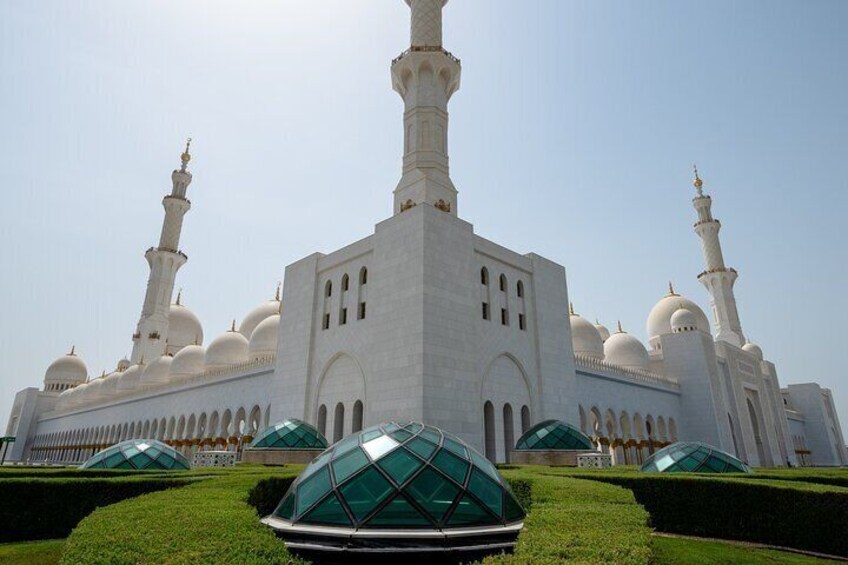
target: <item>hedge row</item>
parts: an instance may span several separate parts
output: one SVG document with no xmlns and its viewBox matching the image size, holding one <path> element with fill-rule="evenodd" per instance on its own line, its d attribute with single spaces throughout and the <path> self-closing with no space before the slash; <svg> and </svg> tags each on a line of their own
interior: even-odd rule
<svg viewBox="0 0 848 565">
<path fill-rule="evenodd" d="M 148 493 L 188 484 L 191 480 L 174 478 L 158 477 L 99 478 L 52 478 L 44 479 L 22 478 L 0 478 L 0 543 L 66 537 L 81 520 L 97 508 Z"/>
<path fill-rule="evenodd" d="M 292 481 L 303 467 L 270 468 L 241 466 L 234 470 L 212 473 L 213 477 L 179 489 L 146 495 L 96 510 L 81 522 L 68 539 L 61 563 L 67 565 L 86 564 L 121 565 L 152 563 L 173 565 L 205 563 L 249 565 L 256 564 L 294 564 L 302 562 L 292 557 L 270 529 L 259 522 L 256 509 L 247 504 L 249 493 L 256 484 L 265 479 L 275 477 L 283 481 Z"/>
<path fill-rule="evenodd" d="M 630 475 L 598 474 L 592 480 L 624 486 L 632 490 L 636 499 L 650 514 L 650 525 L 663 532 L 763 543 L 848 557 L 848 490 L 807 483 L 759 479 L 723 478 L 706 478 L 694 476 Z"/>
</svg>

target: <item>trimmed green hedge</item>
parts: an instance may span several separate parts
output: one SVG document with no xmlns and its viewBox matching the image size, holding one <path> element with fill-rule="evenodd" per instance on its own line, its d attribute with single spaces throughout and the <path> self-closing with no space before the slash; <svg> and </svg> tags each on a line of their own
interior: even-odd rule
<svg viewBox="0 0 848 565">
<path fill-rule="evenodd" d="M 65 538 L 81 520 L 97 508 L 147 493 L 189 484 L 190 480 L 174 478 L 158 477 L 95 478 L 0 478 L 0 543 L 19 541 L 59 538 Z"/>
<path fill-rule="evenodd" d="M 266 468 L 255 466 L 240 466 L 235 469 L 210 473 L 213 477 L 179 489 L 150 494 L 98 509 L 82 521 L 68 539 L 61 563 L 66 565 L 89 564 L 115 565 L 152 563 L 173 565 L 207 563 L 240 565 L 277 564 L 283 565 L 304 563 L 292 557 L 270 528 L 260 523 L 255 509 L 247 504 L 249 493 L 259 481 L 271 478 L 292 481 L 303 467 Z"/>
<path fill-rule="evenodd" d="M 632 490 L 636 499 L 650 514 L 650 524 L 660 531 L 696 536 L 748 541 L 800 549 L 848 557 L 848 490 L 808 483 L 729 477 L 720 479 L 686 475 L 629 475 L 597 474 L 589 479 L 624 486 Z"/>
</svg>

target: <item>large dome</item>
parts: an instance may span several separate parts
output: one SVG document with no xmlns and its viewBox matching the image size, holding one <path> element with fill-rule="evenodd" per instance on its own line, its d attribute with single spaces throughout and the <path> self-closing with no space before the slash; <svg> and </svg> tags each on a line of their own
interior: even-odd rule
<svg viewBox="0 0 848 565">
<path fill-rule="evenodd" d="M 203 372 L 205 368 L 205 352 L 204 348 L 198 345 L 189 345 L 179 351 L 174 357 L 170 367 L 170 374 L 172 378 L 183 378 L 199 374 Z"/>
<path fill-rule="evenodd" d="M 595 327 L 598 331 L 601 337 L 604 342 L 609 338 L 611 334 L 608 328 L 596 320 Z"/>
<path fill-rule="evenodd" d="M 120 392 L 124 392 L 133 390 L 139 387 L 142 373 L 145 367 L 142 365 L 137 364 L 129 367 L 125 372 L 121 373 L 118 377 L 116 390 Z"/>
<path fill-rule="evenodd" d="M 764 360 L 764 355 L 762 349 L 757 345 L 749 342 L 743 345 L 742 349 L 756 357 L 760 361 Z"/>
<path fill-rule="evenodd" d="M 457 438 L 432 427 L 417 423 L 399 424 L 392 423 L 375 426 L 349 436 L 328 449 L 311 463 L 291 486 L 274 513 L 262 521 L 276 529 L 290 547 L 333 550 L 364 551 L 378 547 L 383 549 L 412 548 L 423 551 L 449 547 L 455 550 L 492 547 L 504 548 L 513 544 L 523 524 L 525 513 L 506 482 L 488 460 Z M 474 528 L 474 538 L 468 538 L 469 528 Z"/>
<path fill-rule="evenodd" d="M 190 464 L 184 456 L 166 444 L 152 439 L 138 439 L 121 442 L 97 453 L 87 460 L 80 468 L 85 469 L 96 469 L 100 468 L 117 469 L 149 469 L 172 470 L 190 470 Z"/>
<path fill-rule="evenodd" d="M 46 370 L 44 378 L 45 390 L 64 390 L 69 387 L 86 381 L 88 373 L 87 368 L 83 360 L 75 354 L 74 347 L 70 352 L 55 360 Z"/>
<path fill-rule="evenodd" d="M 255 329 L 262 321 L 271 316 L 280 313 L 281 303 L 279 297 L 279 287 L 277 293 L 274 299 L 261 303 L 245 316 L 239 327 L 239 331 L 245 338 L 249 339 Z"/>
<path fill-rule="evenodd" d="M 595 325 L 580 316 L 576 314 L 572 310 L 569 317 L 570 321 L 572 338 L 572 343 L 575 354 L 582 355 L 599 359 L 604 359 L 604 340 Z"/>
<path fill-rule="evenodd" d="M 557 420 L 547 420 L 537 424 L 524 433 L 516 444 L 515 450 L 589 450 L 594 451 L 595 447 L 590 438 L 575 427 L 565 422 Z"/>
<path fill-rule="evenodd" d="M 168 355 L 163 355 L 156 359 L 144 368 L 143 372 L 140 379 L 140 383 L 145 386 L 167 383 L 170 377 L 170 368 L 173 361 L 172 357 Z"/>
<path fill-rule="evenodd" d="M 710 333 L 710 326 L 709 321 L 701 308 L 692 301 L 675 293 L 670 288 L 670 293 L 657 302 L 649 314 L 646 327 L 649 343 L 655 347 L 659 340 L 659 336 L 672 333 L 671 319 L 675 312 L 682 308 L 688 310 L 694 314 L 697 321 L 697 329 L 706 333 Z"/>
<path fill-rule="evenodd" d="M 649 357 L 646 349 L 642 343 L 635 337 L 623 331 L 619 325 L 619 331 L 610 336 L 604 343 L 605 361 L 611 364 L 627 368 L 636 369 L 647 369 L 649 361 Z"/>
<path fill-rule="evenodd" d="M 712 446 L 699 442 L 677 442 L 658 451 L 648 458 L 641 467 L 642 472 L 687 472 L 710 473 L 752 473 L 751 469 L 743 462 L 731 455 Z"/>
<path fill-rule="evenodd" d="M 211 342 L 206 351 L 205 358 L 205 363 L 207 367 L 212 368 L 222 367 L 245 362 L 249 359 L 249 344 L 247 339 L 239 332 L 232 330 L 217 337 Z"/>
<path fill-rule="evenodd" d="M 203 341 L 203 331 L 201 323 L 195 314 L 188 308 L 180 304 L 180 300 L 178 296 L 177 303 L 170 306 L 167 339 L 167 344 L 166 353 L 174 354 L 184 347 L 190 345 L 201 345 Z"/>
<path fill-rule="evenodd" d="M 263 320 L 255 329 L 252 333 L 249 343 L 249 355 L 251 359 L 255 359 L 276 354 L 280 316 L 279 314 L 275 314 Z"/>
<path fill-rule="evenodd" d="M 250 449 L 325 449 L 329 446 L 326 438 L 315 428 L 309 424 L 297 419 L 290 419 L 272 425 L 261 432 L 250 445 Z"/>
</svg>

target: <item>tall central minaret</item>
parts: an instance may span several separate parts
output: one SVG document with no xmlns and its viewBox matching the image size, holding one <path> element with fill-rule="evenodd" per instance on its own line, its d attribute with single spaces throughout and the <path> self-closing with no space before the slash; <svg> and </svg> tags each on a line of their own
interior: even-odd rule
<svg viewBox="0 0 848 565">
<path fill-rule="evenodd" d="M 447 144 L 448 132 L 448 100 L 460 88 L 461 62 L 442 47 L 442 9 L 448 0 L 404 0 L 411 8 L 411 47 L 392 62 L 391 70 L 393 87 L 402 97 L 405 105 L 403 174 L 394 192 L 394 214 L 399 213 L 415 205 L 427 203 L 453 215 L 457 215 L 457 192 L 450 178 Z"/>
<path fill-rule="evenodd" d="M 694 230 L 701 240 L 705 266 L 705 270 L 697 278 L 705 286 L 711 297 L 711 303 L 716 331 L 716 339 L 728 342 L 739 347 L 747 343 L 742 331 L 733 288 L 738 275 L 735 269 L 726 267 L 719 238 L 720 222 L 712 217 L 711 211 L 712 201 L 710 196 L 703 193 L 703 182 L 699 176 L 696 167 L 694 185 L 698 194 L 693 200 L 694 207 L 698 214 L 698 220 L 694 226 Z"/>
<path fill-rule="evenodd" d="M 146 251 L 145 256 L 149 264 L 150 270 L 141 316 L 133 340 L 134 344 L 130 361 L 135 364 L 145 359 L 149 362 L 164 354 L 168 329 L 168 319 L 176 272 L 187 262 L 187 256 L 179 250 L 179 243 L 184 216 L 192 205 L 186 197 L 187 189 L 192 180 L 192 174 L 186 170 L 191 157 L 189 152 L 191 139 L 189 138 L 184 152 L 181 156 L 181 168 L 172 172 L 173 191 L 164 197 L 163 204 L 165 215 L 158 247 L 152 247 Z"/>
</svg>

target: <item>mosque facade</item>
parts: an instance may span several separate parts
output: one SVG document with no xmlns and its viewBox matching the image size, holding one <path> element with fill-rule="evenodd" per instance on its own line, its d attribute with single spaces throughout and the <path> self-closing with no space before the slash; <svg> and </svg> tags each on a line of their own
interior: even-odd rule
<svg viewBox="0 0 848 565">
<path fill-rule="evenodd" d="M 560 419 L 578 426 L 618 463 L 639 463 L 659 448 L 679 440 L 706 442 L 754 466 L 848 465 L 848 455 L 831 392 L 814 383 L 780 386 L 775 366 L 744 335 L 733 291 L 738 272 L 725 264 L 719 237 L 721 224 L 712 214 L 713 202 L 695 171 L 694 229 L 701 242 L 705 270 L 697 276 L 709 296 L 708 313 L 670 287 L 647 316 L 647 346 L 619 326 L 612 331 L 581 316 L 570 307 L 564 267 L 534 253 L 518 253 L 476 234 L 472 225 L 458 215 L 458 193 L 450 178 L 448 151 L 448 100 L 460 88 L 461 62 L 442 46 L 442 9 L 448 0 L 406 0 L 411 9 L 411 46 L 391 63 L 392 85 L 403 100 L 403 169 L 394 194 L 393 216 L 377 224 L 372 234 L 330 254 L 315 253 L 286 267 L 282 289 L 205 347 L 201 322 L 173 291 L 178 271 L 188 261 L 179 244 L 191 181 L 189 145 L 172 175 L 173 191 L 164 197 L 165 216 L 158 245 L 146 251 L 150 274 L 130 358 L 120 360 L 113 372 L 93 379 L 80 355 L 73 350 L 48 366 L 42 388 L 25 388 L 16 395 L 5 436 L 16 438 L 5 454 L 6 461 L 66 463 L 81 462 L 99 450 L 128 439 L 160 439 L 188 456 L 199 450 L 239 450 L 270 423 L 294 417 L 313 424 L 333 442 L 369 426 L 393 420 L 418 420 L 454 433 L 497 462 L 508 462 L 517 439 L 538 421 Z"/>
</svg>

